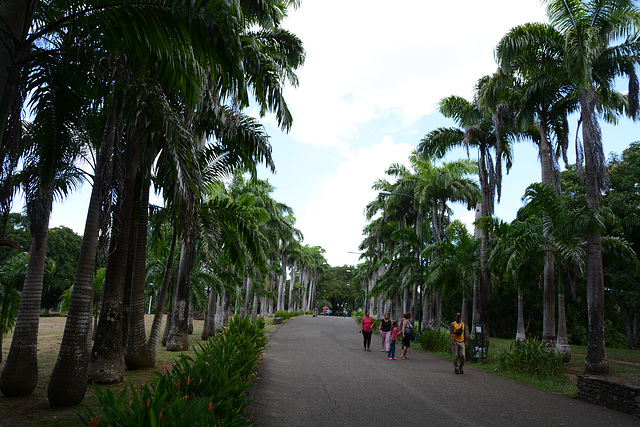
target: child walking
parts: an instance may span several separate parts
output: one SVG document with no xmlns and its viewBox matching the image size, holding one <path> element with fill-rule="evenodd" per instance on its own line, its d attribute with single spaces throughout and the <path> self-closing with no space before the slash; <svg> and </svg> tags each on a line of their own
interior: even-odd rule
<svg viewBox="0 0 640 427">
<path fill-rule="evenodd" d="M 395 349 L 398 331 L 398 322 L 396 321 L 394 322 L 393 323 L 393 327 L 389 343 L 388 360 L 396 360 L 395 355 Z"/>
</svg>

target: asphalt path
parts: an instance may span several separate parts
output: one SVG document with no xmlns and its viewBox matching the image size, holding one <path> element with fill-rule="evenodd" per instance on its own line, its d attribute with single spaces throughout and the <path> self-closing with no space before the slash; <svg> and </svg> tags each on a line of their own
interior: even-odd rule
<svg viewBox="0 0 640 427">
<path fill-rule="evenodd" d="M 388 361 L 385 353 L 381 352 L 379 335 L 373 334 L 371 352 L 365 352 L 358 325 L 352 318 L 303 316 L 289 321 L 272 333 L 255 385 L 249 391 L 249 397 L 254 400 L 248 408 L 257 426 L 449 426 L 640 426 L 639 418 L 538 389 L 486 373 L 466 364 L 464 375 L 454 375 L 452 362 L 411 349 L 407 353 L 409 360 L 400 360 L 401 348 L 397 348 L 395 361 Z"/>
</svg>

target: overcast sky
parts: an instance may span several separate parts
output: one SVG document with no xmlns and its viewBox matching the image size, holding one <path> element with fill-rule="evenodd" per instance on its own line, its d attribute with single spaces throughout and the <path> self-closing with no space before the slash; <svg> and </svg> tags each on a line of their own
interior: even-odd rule
<svg viewBox="0 0 640 427">
<path fill-rule="evenodd" d="M 287 89 L 286 98 L 294 117 L 294 126 L 289 134 L 283 134 L 269 117 L 262 119 L 270 135 L 277 172 L 275 176 L 263 171 L 260 177 L 269 180 L 276 188 L 273 198 L 292 207 L 297 221 L 296 226 L 304 235 L 304 244 L 323 247 L 330 265 L 358 264 L 358 255 L 353 254 L 363 239 L 362 230 L 365 225 L 364 207 L 377 196 L 371 188 L 376 179 L 386 178 L 384 172 L 392 162 L 407 163 L 409 155 L 426 133 L 440 126 L 452 126 L 453 122 L 443 118 L 437 111 L 438 101 L 445 96 L 457 95 L 472 99 L 474 83 L 484 75 L 495 72 L 494 47 L 507 30 L 517 25 L 545 20 L 545 12 L 540 0 L 431 1 L 421 0 L 382 1 L 378 0 L 302 0 L 301 8 L 290 13 L 283 26 L 300 37 L 306 50 L 306 63 L 298 72 L 300 87 Z M 540 179 L 537 151 L 530 143 L 522 143 L 516 148 L 514 169 L 504 180 L 503 201 L 496 209 L 496 215 L 507 221 L 512 220 L 521 204 L 520 199 L 527 185 Z M 82 234 L 89 195 L 79 195 L 54 208 L 51 226 L 66 225 Z M 626 125 L 615 129 L 604 127 L 605 152 L 619 152 L 637 139 Z M 470 223 L 474 218 L 458 206 L 455 216 Z"/>
</svg>

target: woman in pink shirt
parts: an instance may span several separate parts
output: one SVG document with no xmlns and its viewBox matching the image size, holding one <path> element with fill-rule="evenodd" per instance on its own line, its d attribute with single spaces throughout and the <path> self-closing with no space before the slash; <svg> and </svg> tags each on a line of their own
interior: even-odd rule
<svg viewBox="0 0 640 427">
<path fill-rule="evenodd" d="M 373 319 L 371 318 L 369 310 L 367 310 L 364 315 L 363 320 L 362 318 L 360 333 L 362 333 L 364 341 L 364 347 L 363 351 L 371 351 L 370 349 L 371 339 L 373 327 Z"/>
</svg>

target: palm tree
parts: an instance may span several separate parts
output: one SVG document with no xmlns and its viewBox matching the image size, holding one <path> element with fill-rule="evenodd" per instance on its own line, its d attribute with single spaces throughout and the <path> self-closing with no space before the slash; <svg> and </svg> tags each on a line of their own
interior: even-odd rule
<svg viewBox="0 0 640 427">
<path fill-rule="evenodd" d="M 475 147 L 478 151 L 478 170 L 481 194 L 480 195 L 481 204 L 480 217 L 489 217 L 493 215 L 496 196 L 500 202 L 502 167 L 502 161 L 506 160 L 506 171 L 511 168 L 511 149 L 508 134 L 504 129 L 496 129 L 494 123 L 498 123 L 490 113 L 482 110 L 478 105 L 477 101 L 470 102 L 463 98 L 451 95 L 440 102 L 440 112 L 446 117 L 452 118 L 458 126 L 457 128 L 439 128 L 426 135 L 421 141 L 418 147 L 418 152 L 428 156 L 443 157 L 449 150 L 461 146 L 465 147 L 469 155 L 469 147 Z M 489 276 L 486 266 L 489 238 L 487 230 L 482 230 L 480 253 L 480 276 L 479 285 L 474 296 L 474 303 L 473 324 L 482 324 L 485 331 L 489 331 L 489 322 L 488 315 L 490 288 Z M 480 80 L 475 92 L 482 92 L 482 85 L 488 83 L 486 78 Z"/>
<path fill-rule="evenodd" d="M 604 157 L 597 111 L 605 111 L 605 118 L 614 119 L 615 113 L 624 109 L 635 119 L 638 114 L 638 86 L 635 68 L 640 50 L 637 43 L 637 35 L 640 12 L 632 0 L 587 0 L 583 1 L 545 0 L 550 24 L 560 32 L 565 42 L 564 62 L 568 75 L 578 88 L 586 178 L 587 204 L 597 216 L 600 211 L 599 199 L 605 172 Z M 588 349 L 584 368 L 590 372 L 608 372 L 609 366 L 606 356 L 604 314 L 604 283 L 602 257 L 602 237 L 596 229 L 588 232 L 587 271 L 588 338 Z M 627 100 L 614 90 L 614 82 L 617 76 L 628 76 L 630 88 Z"/>
<path fill-rule="evenodd" d="M 545 259 L 552 255 L 547 252 L 548 242 L 543 232 L 543 224 L 539 218 L 532 217 L 524 221 L 515 220 L 510 224 L 501 223 L 495 220 L 484 223 L 484 227 L 490 228 L 494 239 L 488 261 L 488 266 L 495 271 L 507 281 L 517 286 L 518 292 L 518 316 L 517 331 L 515 339 L 517 344 L 526 340 L 526 333 L 524 325 L 523 308 L 523 293 L 525 289 L 541 281 Z"/>
<path fill-rule="evenodd" d="M 469 159 L 443 163 L 441 167 L 436 167 L 431 159 L 426 159 L 415 153 L 409 158 L 415 170 L 418 182 L 415 195 L 417 199 L 431 208 L 431 225 L 433 244 L 442 243 L 442 231 L 451 213 L 448 203 L 453 202 L 465 203 L 468 210 L 474 209 L 480 195 L 480 190 L 476 182 L 465 176 L 477 172 L 477 165 Z M 429 328 L 436 330 L 440 327 L 442 307 L 442 286 L 434 287 L 432 307 L 430 311 Z"/>
<path fill-rule="evenodd" d="M 557 160 L 561 152 L 567 165 L 568 126 L 567 115 L 577 108 L 577 92 L 564 67 L 564 38 L 553 26 L 546 24 L 526 24 L 512 29 L 501 40 L 496 49 L 496 57 L 502 71 L 518 80 L 516 98 L 519 116 L 525 127 L 532 127 L 538 130 L 537 141 L 541 166 L 541 180 L 554 188 L 560 194 L 559 168 Z M 554 296 L 555 266 L 553 257 L 548 257 L 544 268 L 543 329 L 542 340 L 548 345 L 553 345 L 555 338 L 555 307 Z M 556 141 L 554 150 L 553 137 Z"/>
<path fill-rule="evenodd" d="M 78 114 L 82 104 L 80 98 L 70 82 L 77 69 L 70 65 L 62 58 L 55 60 L 44 58 L 40 63 L 41 72 L 31 75 L 26 88 L 33 89 L 35 114 L 34 121 L 25 137 L 38 144 L 31 144 L 23 160 L 24 164 L 22 179 L 31 225 L 32 240 L 28 265 L 12 345 L 0 379 L 0 389 L 5 397 L 28 395 L 35 389 L 38 380 L 37 355 L 37 340 L 40 306 L 46 257 L 49 218 L 55 196 L 63 197 L 80 182 L 80 173 L 72 164 L 78 155 L 78 145 L 73 130 L 79 127 Z"/>
<path fill-rule="evenodd" d="M 445 289 L 461 289 L 463 294 L 460 313 L 465 324 L 468 317 L 468 309 L 467 296 L 472 289 L 469 284 L 476 283 L 479 275 L 479 240 L 470 235 L 465 225 L 460 220 L 456 220 L 444 228 L 441 242 L 430 245 L 425 249 L 425 258 L 429 260 L 425 281 L 425 287 L 435 287 L 444 283 Z"/>
</svg>

